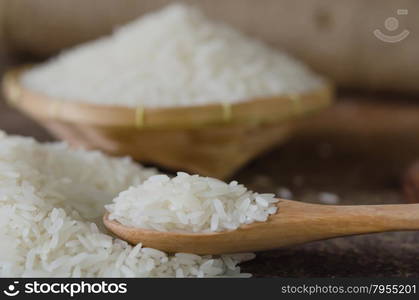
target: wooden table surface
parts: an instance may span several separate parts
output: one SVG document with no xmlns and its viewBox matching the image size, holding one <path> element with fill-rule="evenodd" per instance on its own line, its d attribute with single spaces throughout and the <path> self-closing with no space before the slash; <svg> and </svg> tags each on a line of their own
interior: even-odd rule
<svg viewBox="0 0 419 300">
<path fill-rule="evenodd" d="M 238 172 L 233 178 L 257 191 L 264 192 L 277 192 L 280 187 L 285 187 L 292 191 L 294 199 L 311 202 L 319 202 L 321 192 L 333 193 L 339 196 L 341 204 L 359 204 L 404 203 L 400 187 L 400 177 L 405 167 L 419 155 L 419 145 L 414 141 L 419 132 L 414 125 L 416 121 L 413 114 L 411 123 L 405 122 L 403 117 L 396 120 L 400 126 L 391 134 L 381 134 L 379 139 L 363 134 L 362 120 L 360 126 L 347 126 L 352 121 L 338 123 L 343 119 L 331 120 L 341 111 L 345 111 L 348 105 L 357 105 L 363 101 L 344 96 L 342 101 L 325 116 L 312 121 L 319 126 L 309 126 L 285 144 L 260 157 Z M 244 271 L 253 273 L 256 277 L 328 277 L 351 276 L 419 276 L 419 232 L 399 232 L 339 238 L 273 251 L 258 253 L 256 260 L 242 264 Z M 45 130 L 24 116 L 9 108 L 0 97 L 0 129 L 12 134 L 19 134 L 34 137 L 41 141 L 54 140 Z M 21 62 L 0 54 L 0 74 L 7 68 Z M 402 108 L 401 112 L 419 109 L 417 105 L 405 104 L 409 107 Z M 328 120 L 335 125 L 323 124 L 321 119 Z"/>
</svg>

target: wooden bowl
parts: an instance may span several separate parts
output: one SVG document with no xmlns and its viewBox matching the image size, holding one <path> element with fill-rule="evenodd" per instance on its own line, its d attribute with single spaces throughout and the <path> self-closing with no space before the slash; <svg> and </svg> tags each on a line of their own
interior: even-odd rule
<svg viewBox="0 0 419 300">
<path fill-rule="evenodd" d="M 81 102 L 59 100 L 23 87 L 20 82 L 20 75 L 27 67 L 8 71 L 3 81 L 3 87 L 8 103 L 37 121 L 50 131 L 53 135 L 76 146 L 82 146 L 88 149 L 98 149 L 113 155 L 128 155 L 142 162 L 152 163 L 175 170 L 183 170 L 194 173 L 221 178 L 226 178 L 251 159 L 289 136 L 297 118 L 320 110 L 329 105 L 333 97 L 333 89 L 329 83 L 318 89 L 302 94 L 286 95 L 231 104 L 215 104 L 200 106 L 165 108 L 132 108 L 89 104 Z"/>
</svg>

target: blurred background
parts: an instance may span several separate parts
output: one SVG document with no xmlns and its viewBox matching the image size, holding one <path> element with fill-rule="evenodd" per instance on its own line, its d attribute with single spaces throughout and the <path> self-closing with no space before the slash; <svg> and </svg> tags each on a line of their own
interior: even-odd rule
<svg viewBox="0 0 419 300">
<path fill-rule="evenodd" d="M 419 192 L 419 176 L 414 163 L 419 157 L 419 1 L 413 0 L 223 0 L 184 1 L 200 7 L 213 19 L 224 21 L 274 46 L 287 51 L 336 83 L 337 87 L 337 101 L 331 108 L 303 122 L 299 131 L 285 144 L 256 159 L 232 177 L 257 191 L 274 192 L 285 198 L 331 204 L 364 204 L 417 202 Z M 39 62 L 69 47 L 110 33 L 115 27 L 174 1 L 160 0 L 0 0 L 0 74 L 13 67 L 30 62 Z M 263 253 L 245 267 L 248 271 L 260 276 L 419 276 L 419 235 L 415 233 L 388 233 L 384 234 L 344 238 L 276 251 Z M 12 134 L 33 136 L 42 141 L 52 141 L 52 137 L 34 122 L 9 107 L 0 98 L 0 129 Z"/>
</svg>

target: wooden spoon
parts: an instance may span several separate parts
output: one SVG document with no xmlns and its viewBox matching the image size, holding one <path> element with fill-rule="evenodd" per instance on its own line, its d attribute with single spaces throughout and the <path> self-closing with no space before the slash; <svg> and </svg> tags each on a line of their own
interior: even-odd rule
<svg viewBox="0 0 419 300">
<path fill-rule="evenodd" d="M 122 239 L 132 244 L 141 243 L 145 246 L 155 248 L 167 252 L 180 252 L 202 254 L 215 254 L 249 252 L 267 250 L 314 241 L 351 235 L 394 231 L 419 230 L 419 204 L 383 205 L 373 205 L 339 206 L 312 204 L 280 199 L 278 203 L 278 212 L 270 217 L 266 222 L 257 222 L 242 226 L 236 230 L 211 233 L 194 233 L 162 232 L 125 226 L 114 220 L 109 220 L 107 213 L 103 218 L 105 226 L 112 232 Z"/>
</svg>

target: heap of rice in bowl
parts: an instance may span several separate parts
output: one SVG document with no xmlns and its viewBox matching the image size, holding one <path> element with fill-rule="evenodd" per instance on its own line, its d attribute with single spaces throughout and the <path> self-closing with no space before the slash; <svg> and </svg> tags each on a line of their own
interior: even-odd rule
<svg viewBox="0 0 419 300">
<path fill-rule="evenodd" d="M 324 80 L 314 73 L 302 63 L 283 52 L 272 48 L 256 39 L 247 36 L 228 25 L 209 19 L 196 8 L 183 4 L 173 4 L 156 12 L 147 14 L 134 21 L 119 28 L 111 35 L 70 49 L 45 63 L 26 72 L 22 78 L 23 86 L 64 101 L 81 101 L 101 105 L 113 105 L 131 107 L 143 106 L 147 108 L 204 105 L 218 103 L 233 103 L 250 100 L 305 92 L 320 88 L 324 85 Z"/>
<path fill-rule="evenodd" d="M 32 139 L 6 135 L 0 132 L 0 237 L 2 244 L 0 251 L 0 276 L 6 277 L 178 277 L 237 276 L 248 276 L 240 273 L 239 262 L 253 258 L 253 254 L 224 255 L 220 257 L 202 256 L 181 253 L 170 255 L 155 249 L 143 248 L 140 244 L 134 247 L 107 234 L 99 221 L 104 212 L 104 206 L 122 191 L 133 185 L 138 185 L 157 172 L 137 165 L 127 158 L 110 158 L 96 151 L 72 150 L 62 143 L 40 144 Z"/>
</svg>

